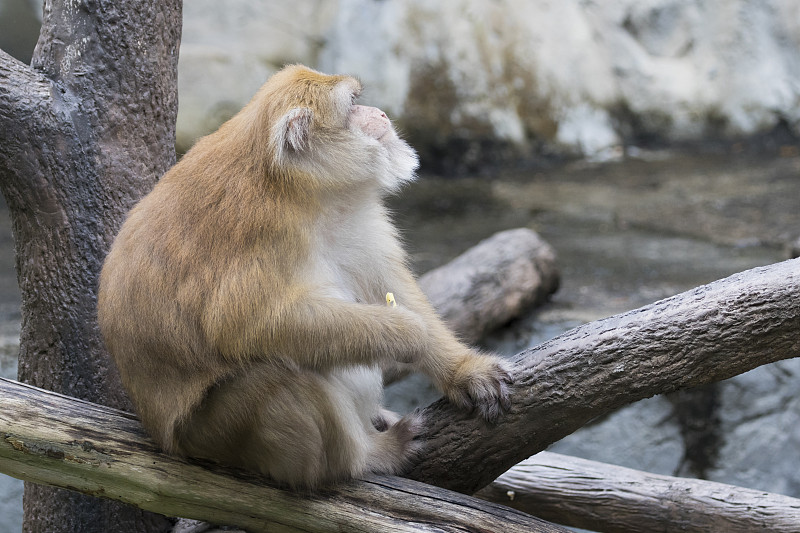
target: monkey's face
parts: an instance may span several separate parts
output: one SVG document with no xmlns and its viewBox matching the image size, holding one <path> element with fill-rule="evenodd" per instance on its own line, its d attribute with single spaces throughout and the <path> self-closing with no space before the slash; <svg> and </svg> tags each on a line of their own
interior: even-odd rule
<svg viewBox="0 0 800 533">
<path fill-rule="evenodd" d="M 396 135 L 390 121 L 384 112 L 377 108 L 360 105 L 353 105 L 348 116 L 350 127 L 358 129 L 364 134 L 380 142 L 385 142 L 384 139 L 387 135 Z"/>
<path fill-rule="evenodd" d="M 349 76 L 328 76 L 300 66 L 292 66 L 282 70 L 269 80 L 262 91 L 270 113 L 274 117 L 271 128 L 271 140 L 275 162 L 279 167 L 297 170 L 311 176 L 320 184 L 334 187 L 373 182 L 384 190 L 392 191 L 413 178 L 418 162 L 415 152 L 397 134 L 386 114 L 377 108 L 355 104 L 361 92 L 361 82 Z"/>
</svg>

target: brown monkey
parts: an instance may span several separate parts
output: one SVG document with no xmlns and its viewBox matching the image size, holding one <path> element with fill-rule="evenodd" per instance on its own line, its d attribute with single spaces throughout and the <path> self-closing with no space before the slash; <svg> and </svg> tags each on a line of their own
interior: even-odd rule
<svg viewBox="0 0 800 533">
<path fill-rule="evenodd" d="M 130 212 L 105 262 L 100 279 L 99 321 L 105 341 L 146 429 L 167 452 L 208 459 L 257 471 L 294 488 L 310 488 L 367 472 L 398 473 L 416 450 L 419 415 L 399 416 L 381 409 L 381 368 L 400 362 L 426 373 L 454 404 L 475 409 L 492 422 L 508 407 L 509 374 L 500 359 L 476 352 L 457 341 L 436 315 L 415 282 L 381 198 L 413 178 L 418 158 L 379 109 L 354 104 L 362 88 L 353 77 L 325 75 L 301 66 L 290 66 L 275 74 L 238 114 L 192 148 Z M 397 307 L 386 306 L 386 292 L 396 295 Z"/>
</svg>

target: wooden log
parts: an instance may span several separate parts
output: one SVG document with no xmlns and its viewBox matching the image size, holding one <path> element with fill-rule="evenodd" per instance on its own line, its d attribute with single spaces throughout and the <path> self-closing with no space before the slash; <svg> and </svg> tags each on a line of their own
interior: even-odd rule
<svg viewBox="0 0 800 533">
<path fill-rule="evenodd" d="M 180 516 L 241 527 L 251 532 L 271 531 L 292 532 L 375 531 L 412 532 L 563 532 L 567 530 L 506 507 L 397 477 L 377 476 L 345 483 L 316 494 L 299 494 L 277 488 L 258 477 L 213 466 L 193 464 L 161 453 L 147 437 L 137 419 L 131 414 L 0 378 L 0 471 L 25 480 L 119 501 L 170 516 Z"/>
<path fill-rule="evenodd" d="M 423 437 L 427 443 L 425 457 L 407 474 L 410 478 L 472 495 L 517 463 L 544 449 L 593 419 L 632 402 L 659 394 L 723 380 L 767 363 L 800 356 L 800 258 L 749 270 L 627 313 L 586 324 L 516 356 L 511 394 L 512 408 L 495 427 L 440 400 L 422 411 L 426 421 Z"/>
<path fill-rule="evenodd" d="M 493 427 L 440 401 L 425 409 L 427 449 L 410 475 L 419 480 L 469 493 L 483 487 L 514 464 L 581 426 L 588 420 L 633 401 L 660 393 L 724 379 L 766 363 L 800 355 L 800 259 L 744 272 L 646 307 L 578 328 L 516 357 L 511 411 Z M 65 417 L 63 412 L 50 416 L 32 406 L 22 409 L 12 403 L 2 403 L 9 395 L 0 388 L 0 411 L 6 419 L 0 427 L 10 448 L 34 457 L 30 464 L 15 462 L 14 471 L 47 483 L 51 475 L 61 482 L 66 478 L 87 481 L 80 475 L 46 474 L 29 466 L 44 460 L 51 461 L 89 464 L 102 473 L 105 463 L 100 459 L 85 459 L 76 451 L 96 448 L 91 437 L 106 423 L 102 417 L 78 424 L 85 416 L 61 426 L 59 442 L 68 448 L 55 448 L 32 437 L 27 447 L 23 438 L 14 441 L 12 428 L 25 419 L 47 428 Z M 158 505 L 161 512 L 239 525 L 229 508 L 218 510 L 219 494 L 212 498 L 213 516 L 204 513 L 184 503 L 160 506 L 171 499 L 159 485 L 159 476 L 150 474 L 143 486 L 134 487 L 142 505 Z M 274 501 L 282 512 L 286 507 L 279 496 L 262 495 L 249 501 L 260 510 Z M 184 497 L 194 497 L 185 478 L 165 484 Z M 94 482 L 69 486 L 120 498 L 116 490 L 107 492 Z M 198 467 L 179 462 L 181 469 L 164 469 L 156 462 L 156 470 L 163 473 Z M 192 472 L 193 483 L 217 483 Z M 365 501 L 381 504 L 369 487 Z M 133 434 L 143 438 L 138 424 L 131 420 Z M 109 456 L 110 447 L 100 450 Z M 366 502 L 361 509 L 373 509 Z M 333 514 L 336 505 L 325 510 Z M 514 531 L 504 524 L 502 531 Z M 56 406 L 47 404 L 45 412 Z M 348 491 L 349 483 L 340 489 Z"/>
<path fill-rule="evenodd" d="M 505 324 L 531 306 L 542 303 L 558 289 L 559 275 L 556 265 L 556 255 L 552 247 L 539 237 L 538 233 L 526 228 L 519 228 L 500 232 L 481 242 L 450 262 L 423 275 L 419 280 L 420 286 L 440 315 L 459 336 L 468 343 L 475 343 L 492 330 Z"/>
<path fill-rule="evenodd" d="M 731 533 L 771 532 L 776 533 L 797 533 L 800 529 L 800 499 L 708 481 L 651 474 L 617 466 L 546 452 L 541 452 L 511 469 L 476 495 L 489 501 L 504 504 L 545 519 L 571 526 L 609 533 L 646 533 L 676 531 L 687 533 L 704 533 L 712 531 Z"/>
</svg>

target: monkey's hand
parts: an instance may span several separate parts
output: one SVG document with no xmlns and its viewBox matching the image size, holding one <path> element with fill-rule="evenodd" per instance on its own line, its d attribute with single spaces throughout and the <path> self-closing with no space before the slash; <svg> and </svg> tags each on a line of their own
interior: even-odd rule
<svg viewBox="0 0 800 533">
<path fill-rule="evenodd" d="M 511 407 L 509 386 L 512 382 L 510 371 L 507 363 L 494 356 L 472 353 L 461 361 L 455 370 L 452 379 L 444 389 L 445 394 L 451 402 L 462 408 L 470 410 L 477 409 L 485 420 L 491 423 L 495 423 L 503 412 Z"/>
</svg>

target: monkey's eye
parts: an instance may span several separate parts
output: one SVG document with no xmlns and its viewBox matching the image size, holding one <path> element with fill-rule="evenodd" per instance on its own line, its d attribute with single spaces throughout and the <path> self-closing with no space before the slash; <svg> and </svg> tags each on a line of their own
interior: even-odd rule
<svg viewBox="0 0 800 533">
<path fill-rule="evenodd" d="M 355 105 L 357 97 L 357 95 L 355 94 L 351 94 L 351 106 Z"/>
</svg>

